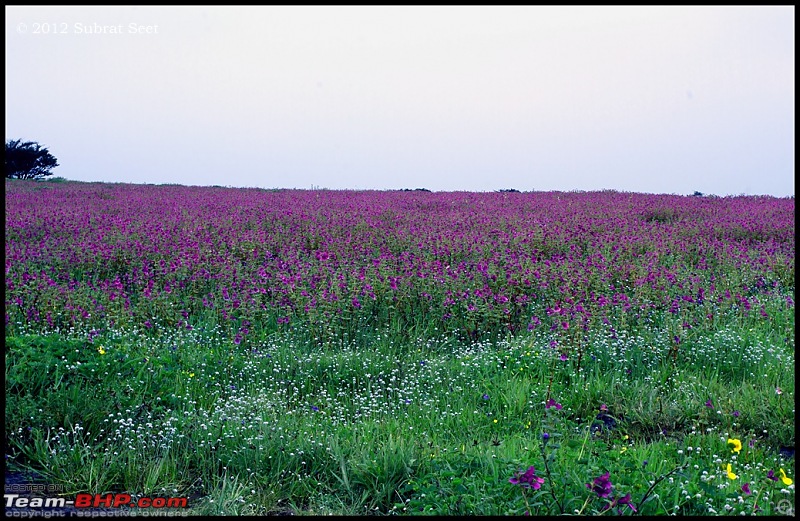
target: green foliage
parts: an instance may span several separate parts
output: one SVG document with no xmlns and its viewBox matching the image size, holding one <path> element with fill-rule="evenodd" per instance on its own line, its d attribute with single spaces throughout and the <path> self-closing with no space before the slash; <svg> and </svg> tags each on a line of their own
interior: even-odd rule
<svg viewBox="0 0 800 521">
<path fill-rule="evenodd" d="M 591 495 L 585 485 L 608 470 L 617 500 L 627 493 L 641 513 L 654 515 L 723 512 L 726 504 L 735 512 L 754 512 L 754 497 L 732 505 L 745 481 L 760 492 L 761 513 L 774 512 L 786 486 L 764 478 L 769 470 L 794 476 L 794 463 L 777 455 L 780 446 L 793 446 L 794 353 L 773 328 L 775 323 L 794 325 L 791 310 L 767 304 L 774 323 L 702 332 L 680 344 L 679 357 L 672 359 L 667 316 L 616 338 L 599 333 L 586 339 L 579 372 L 575 351 L 564 361 L 542 333 L 523 338 L 464 345 L 448 336 L 399 344 L 388 333 L 375 331 L 350 344 L 319 345 L 299 331 L 233 344 L 212 326 L 176 333 L 110 330 L 88 341 L 83 337 L 29 335 L 6 337 L 6 444 L 11 468 L 31 468 L 72 491 L 134 490 L 141 494 L 166 490 L 193 497 L 197 513 L 295 513 L 515 514 L 602 513 L 608 501 Z M 545 481 L 539 490 L 523 489 L 507 480 L 532 465 Z M 742 452 L 733 455 L 722 439 L 742 439 Z M 730 462 L 738 478 L 731 481 L 722 467 Z M 602 404 L 613 423 L 595 418 Z M 544 408 L 548 398 L 564 407 Z"/>
<path fill-rule="evenodd" d="M 20 140 L 10 140 L 6 142 L 4 159 L 7 179 L 41 179 L 46 177 L 52 175 L 51 169 L 59 166 L 55 157 L 50 154 L 48 149 L 34 142 L 23 142 Z"/>
<path fill-rule="evenodd" d="M 466 459 L 462 457 L 450 457 L 432 464 L 428 473 L 412 478 L 398 493 L 404 500 L 396 503 L 392 511 L 406 515 L 521 515 L 524 511 L 524 504 L 518 504 L 516 491 L 509 484 L 507 479 L 516 469 L 516 465 L 510 461 L 491 461 L 493 469 L 487 469 L 485 462 L 481 459 Z M 537 498 L 533 498 L 533 505 L 539 505 Z"/>
</svg>

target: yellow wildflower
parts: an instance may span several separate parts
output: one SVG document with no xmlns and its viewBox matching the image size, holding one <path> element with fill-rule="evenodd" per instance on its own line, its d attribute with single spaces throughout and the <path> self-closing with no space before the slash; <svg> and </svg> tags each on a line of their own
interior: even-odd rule
<svg viewBox="0 0 800 521">
<path fill-rule="evenodd" d="M 785 471 L 781 468 L 779 471 L 781 475 L 781 479 L 786 486 L 790 485 L 794 482 L 791 478 L 787 477 Z"/>
<path fill-rule="evenodd" d="M 98 349 L 99 354 L 101 355 L 105 355 L 107 351 L 101 346 L 99 346 Z"/>
<path fill-rule="evenodd" d="M 738 476 L 732 472 L 732 467 L 730 463 L 729 464 L 728 462 L 726 471 L 727 473 L 727 477 L 732 480 L 734 480 L 738 478 Z"/>
<path fill-rule="evenodd" d="M 736 439 L 728 439 L 727 442 L 728 445 L 732 445 L 732 452 L 736 453 L 740 452 L 742 448 L 742 444 L 740 440 Z"/>
</svg>

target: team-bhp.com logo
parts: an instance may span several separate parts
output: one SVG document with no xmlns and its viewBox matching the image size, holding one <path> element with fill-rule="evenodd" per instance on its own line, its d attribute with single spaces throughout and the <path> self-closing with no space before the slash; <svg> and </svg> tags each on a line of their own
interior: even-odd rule
<svg viewBox="0 0 800 521">
<path fill-rule="evenodd" d="M 188 508 L 188 499 L 185 497 L 173 497 L 169 498 L 161 497 L 150 498 L 146 497 L 138 498 L 134 503 L 130 494 L 87 494 L 77 494 L 74 504 L 75 508 L 106 507 L 118 508 L 123 507 L 154 508 Z"/>
<path fill-rule="evenodd" d="M 75 509 L 79 516 L 81 512 L 99 508 L 127 510 L 132 515 L 134 509 L 143 509 L 140 514 L 144 514 L 150 509 L 160 509 L 164 511 L 168 509 L 188 509 L 188 497 L 143 497 L 135 498 L 128 494 L 123 493 L 115 494 L 93 494 L 83 493 L 77 494 L 74 500 L 68 500 L 62 497 L 28 497 L 14 493 L 5 493 L 4 497 L 7 517 L 9 509 Z"/>
</svg>

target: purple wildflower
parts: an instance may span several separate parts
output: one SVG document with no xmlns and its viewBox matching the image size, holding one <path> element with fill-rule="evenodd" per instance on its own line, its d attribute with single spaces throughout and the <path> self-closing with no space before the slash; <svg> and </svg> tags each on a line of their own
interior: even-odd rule
<svg viewBox="0 0 800 521">
<path fill-rule="evenodd" d="M 591 484 L 587 483 L 586 487 L 597 494 L 599 498 L 608 498 L 611 493 L 613 486 L 610 481 L 610 474 L 611 473 L 607 472 L 599 477 L 595 478 Z"/>
<path fill-rule="evenodd" d="M 554 399 L 550 398 L 551 399 L 548 399 L 545 406 L 547 410 L 548 409 L 554 406 L 557 410 L 561 410 L 563 408 L 561 404 L 556 402 Z"/>
<path fill-rule="evenodd" d="M 775 475 L 773 470 L 769 470 L 769 471 L 767 474 L 767 478 L 774 481 L 778 481 L 780 479 L 776 476 Z"/>
<path fill-rule="evenodd" d="M 624 496 L 620 498 L 615 499 L 614 503 L 617 505 L 628 505 L 634 512 L 638 512 L 635 506 L 632 502 L 630 493 L 629 493 Z"/>
<path fill-rule="evenodd" d="M 751 491 L 749 485 L 749 483 L 744 483 L 741 488 L 743 492 L 747 495 L 751 495 L 752 492 Z"/>
<path fill-rule="evenodd" d="M 713 401 L 710 399 L 705 402 L 705 406 L 709 408 L 714 408 Z"/>
<path fill-rule="evenodd" d="M 526 488 L 531 488 L 535 490 L 539 489 L 544 482 L 543 478 L 536 476 L 534 466 L 530 466 L 523 474 L 522 470 L 518 472 L 512 477 L 508 479 L 511 484 L 519 485 Z"/>
</svg>

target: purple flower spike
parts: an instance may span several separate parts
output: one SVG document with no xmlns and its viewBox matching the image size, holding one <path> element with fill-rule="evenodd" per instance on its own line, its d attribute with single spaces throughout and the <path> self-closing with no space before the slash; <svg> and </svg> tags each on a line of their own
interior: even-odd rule
<svg viewBox="0 0 800 521">
<path fill-rule="evenodd" d="M 610 474 L 611 473 L 607 472 L 599 477 L 595 478 L 591 484 L 587 483 L 586 487 L 591 490 L 597 494 L 599 498 L 607 498 L 610 496 L 613 486 L 610 481 Z"/>
</svg>

